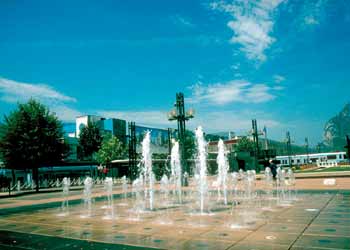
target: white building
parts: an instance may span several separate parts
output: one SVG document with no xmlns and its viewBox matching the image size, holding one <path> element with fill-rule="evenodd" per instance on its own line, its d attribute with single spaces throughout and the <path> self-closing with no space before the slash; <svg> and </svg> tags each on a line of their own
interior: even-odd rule
<svg viewBox="0 0 350 250">
<path fill-rule="evenodd" d="M 319 153 L 307 154 L 295 155 L 287 156 L 289 155 L 281 156 L 276 156 L 276 159 L 280 161 L 280 165 L 282 166 L 297 165 L 315 164 L 322 163 L 330 163 L 334 162 L 335 163 L 345 162 L 347 158 L 346 157 L 346 152 L 331 152 L 327 153 Z M 291 165 L 289 161 L 289 160 L 291 160 Z"/>
</svg>

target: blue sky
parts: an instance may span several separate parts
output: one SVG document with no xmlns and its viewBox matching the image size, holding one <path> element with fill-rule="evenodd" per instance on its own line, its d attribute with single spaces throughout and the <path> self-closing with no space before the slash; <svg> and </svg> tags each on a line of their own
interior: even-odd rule
<svg viewBox="0 0 350 250">
<path fill-rule="evenodd" d="M 46 104 L 64 121 L 72 121 L 78 115 L 87 113 L 133 120 L 139 123 L 165 127 L 175 125 L 167 121 L 166 112 L 172 107 L 176 92 L 181 91 L 186 95 L 187 106 L 196 109 L 196 117 L 188 124 L 191 129 L 201 124 L 207 132 L 231 130 L 243 134 L 251 128 L 251 118 L 256 118 L 260 127 L 267 126 L 270 138 L 282 140 L 289 129 L 295 142 L 302 143 L 306 135 L 314 145 L 321 140 L 324 123 L 350 101 L 350 78 L 349 74 L 350 42 L 350 2 L 346 0 L 315 0 L 207 1 L 202 0 L 180 1 L 30 1 L 2 0 L 0 4 L 0 115 L 7 114 L 18 103 L 34 97 Z"/>
</svg>

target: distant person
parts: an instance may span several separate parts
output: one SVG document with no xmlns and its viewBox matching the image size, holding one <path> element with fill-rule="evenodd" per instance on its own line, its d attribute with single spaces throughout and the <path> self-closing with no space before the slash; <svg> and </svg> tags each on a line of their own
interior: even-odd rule
<svg viewBox="0 0 350 250">
<path fill-rule="evenodd" d="M 273 179 L 276 179 L 277 171 L 277 166 L 272 159 L 270 160 L 269 161 L 270 165 L 269 166 L 271 170 L 272 176 L 273 174 Z"/>
</svg>

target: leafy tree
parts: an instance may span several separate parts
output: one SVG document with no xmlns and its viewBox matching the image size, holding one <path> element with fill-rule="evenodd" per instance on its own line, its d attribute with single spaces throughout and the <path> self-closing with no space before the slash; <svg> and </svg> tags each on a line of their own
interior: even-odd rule
<svg viewBox="0 0 350 250">
<path fill-rule="evenodd" d="M 36 191 L 39 192 L 38 168 L 60 162 L 69 153 L 69 148 L 63 139 L 64 134 L 62 124 L 54 114 L 50 113 L 49 109 L 35 100 L 31 99 L 25 104 L 19 104 L 17 109 L 4 118 L 4 123 L 2 127 L 3 132 L 0 139 L 0 151 L 5 164 L 7 168 L 16 169 L 31 169 L 36 185 Z"/>
<path fill-rule="evenodd" d="M 185 146 L 185 159 L 193 159 L 194 156 L 196 152 L 195 137 L 193 132 L 188 130 L 186 130 L 185 133 L 185 138 L 184 142 Z"/>
<path fill-rule="evenodd" d="M 252 152 L 256 149 L 255 148 L 254 142 L 247 137 L 242 137 L 235 146 L 235 151 L 242 152 Z"/>
<path fill-rule="evenodd" d="M 345 139 L 347 134 L 350 134 L 350 103 L 349 103 L 344 106 L 344 107 L 340 112 L 328 121 L 325 125 L 324 131 L 325 145 L 323 146 L 327 146 L 330 150 L 344 150 L 344 147 L 346 143 L 346 139 Z"/>
<path fill-rule="evenodd" d="M 95 124 L 89 122 L 88 125 L 82 128 L 79 137 L 79 145 L 82 158 L 87 158 L 91 160 L 93 158 L 93 154 L 97 152 L 100 149 L 103 138 L 100 132 L 100 131 L 99 127 Z"/>
<path fill-rule="evenodd" d="M 110 164 L 112 160 L 121 159 L 125 158 L 126 156 L 126 150 L 122 143 L 119 141 L 117 137 L 113 136 L 109 137 L 106 137 L 103 141 L 101 147 L 98 151 L 96 157 L 97 162 L 102 165 L 108 167 L 109 167 Z"/>
<path fill-rule="evenodd" d="M 164 153 L 156 153 L 152 154 L 152 160 L 160 159 L 165 161 L 163 162 L 162 160 L 161 162 L 153 161 L 152 168 L 154 175 L 155 173 L 156 180 L 160 180 L 165 173 L 168 177 L 170 174 L 170 166 L 167 165 L 170 164 L 170 160 L 168 154 Z"/>
</svg>

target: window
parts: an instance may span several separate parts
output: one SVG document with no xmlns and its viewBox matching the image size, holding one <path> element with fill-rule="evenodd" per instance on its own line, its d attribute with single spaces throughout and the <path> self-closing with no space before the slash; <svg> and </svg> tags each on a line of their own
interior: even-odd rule
<svg viewBox="0 0 350 250">
<path fill-rule="evenodd" d="M 336 159 L 336 155 L 329 155 L 328 154 L 327 159 Z"/>
</svg>

